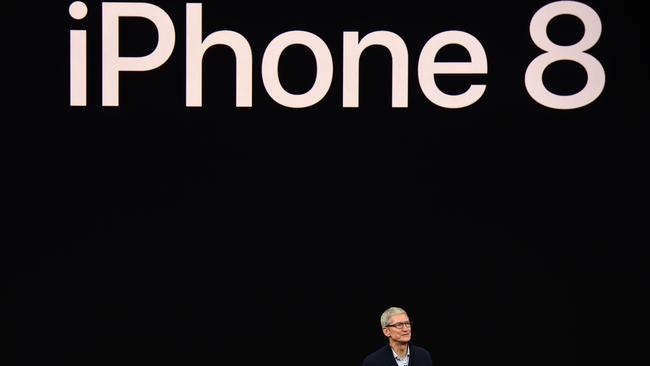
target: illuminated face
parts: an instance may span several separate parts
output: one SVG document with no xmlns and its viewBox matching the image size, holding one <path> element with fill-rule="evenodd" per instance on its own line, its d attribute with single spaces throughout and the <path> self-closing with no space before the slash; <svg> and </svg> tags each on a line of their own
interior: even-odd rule
<svg viewBox="0 0 650 366">
<path fill-rule="evenodd" d="M 409 319 L 406 314 L 399 314 L 391 317 L 388 325 L 382 329 L 384 333 L 391 341 L 405 343 L 409 342 L 411 338 L 411 324 Z"/>
</svg>

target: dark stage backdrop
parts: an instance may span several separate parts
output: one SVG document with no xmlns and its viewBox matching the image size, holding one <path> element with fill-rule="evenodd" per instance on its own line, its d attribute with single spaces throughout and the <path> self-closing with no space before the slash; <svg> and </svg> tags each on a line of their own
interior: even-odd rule
<svg viewBox="0 0 650 366">
<path fill-rule="evenodd" d="M 588 52 L 604 70 L 606 84 L 594 100 L 581 107 L 559 109 L 540 104 L 529 93 L 524 82 L 528 65 L 543 52 L 531 39 L 529 28 L 534 13 L 552 1 L 363 1 L 291 2 L 204 1 L 202 36 L 225 29 L 241 34 L 251 46 L 252 107 L 237 107 L 234 52 L 225 47 L 213 47 L 204 54 L 202 107 L 186 107 L 186 2 L 152 0 L 172 20 L 176 42 L 169 58 L 153 71 L 119 73 L 119 106 L 102 106 L 102 2 L 85 0 L 87 15 L 71 17 L 70 1 L 23 2 L 3 5 L 4 112 L 3 117 L 5 208 L 2 263 L 10 307 L 4 313 L 11 340 L 9 356 L 16 365 L 359 365 L 365 355 L 383 344 L 378 317 L 387 306 L 404 306 L 414 321 L 414 342 L 431 350 L 435 365 L 648 365 L 648 242 L 639 238 L 647 207 L 645 189 L 647 100 L 646 20 L 637 6 L 621 1 L 584 1 L 598 16 L 603 31 Z M 298 29 L 318 36 L 332 53 L 332 85 L 317 103 L 300 109 L 281 105 L 265 88 L 262 65 L 267 47 L 276 36 Z M 486 55 L 487 74 L 435 76 L 442 93 L 461 94 L 473 83 L 487 86 L 480 99 L 461 108 L 446 108 L 429 100 L 420 87 L 417 74 L 419 54 L 429 39 L 445 31 L 462 31 L 477 39 Z M 343 33 L 358 32 L 359 37 L 385 30 L 401 37 L 408 51 L 408 107 L 391 107 L 391 58 L 386 48 L 371 46 L 360 57 L 359 107 L 343 107 Z M 308 93 L 321 69 L 309 47 L 294 44 L 283 51 L 277 68 L 282 87 L 291 94 Z M 127 16 L 119 21 L 119 55 L 140 58 L 154 51 L 159 35 L 152 21 Z M 87 32 L 86 106 L 70 106 L 70 30 Z M 590 79 L 581 64 L 566 60 L 553 63 L 543 72 L 543 85 L 557 95 L 579 93 Z M 579 42 L 587 27 L 573 15 L 553 17 L 546 32 L 553 42 L 567 47 Z M 469 53 L 458 44 L 442 47 L 435 61 L 469 61 Z"/>
</svg>

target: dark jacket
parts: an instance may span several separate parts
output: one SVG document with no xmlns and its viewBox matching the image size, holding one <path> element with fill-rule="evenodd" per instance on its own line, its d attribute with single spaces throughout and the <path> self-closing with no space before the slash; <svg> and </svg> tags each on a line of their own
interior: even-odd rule
<svg viewBox="0 0 650 366">
<path fill-rule="evenodd" d="M 389 345 L 388 344 L 365 357 L 361 366 L 398 366 Z M 410 344 L 409 347 L 410 351 L 409 362 L 408 366 L 432 366 L 432 360 L 430 354 L 426 349 Z"/>
</svg>

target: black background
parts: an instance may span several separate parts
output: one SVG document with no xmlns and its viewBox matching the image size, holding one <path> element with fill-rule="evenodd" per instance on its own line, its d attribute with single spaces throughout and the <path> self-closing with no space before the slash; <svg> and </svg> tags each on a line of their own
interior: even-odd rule
<svg viewBox="0 0 650 366">
<path fill-rule="evenodd" d="M 534 11 L 551 1 L 497 2 L 257 2 L 203 2 L 204 35 L 227 28 L 245 35 L 253 51 L 253 108 L 236 108 L 232 53 L 215 47 L 205 55 L 203 108 L 184 108 L 184 1 L 155 1 L 174 19 L 177 41 L 173 56 L 156 71 L 121 74 L 120 107 L 101 107 L 101 2 L 87 1 L 89 15 L 80 21 L 70 18 L 67 1 L 9 5 L 3 26 L 6 91 L 3 124 L 6 196 L 8 212 L 2 256 L 10 307 L 5 313 L 14 364 L 157 365 L 195 365 L 212 364 L 359 365 L 365 355 L 383 344 L 378 317 L 387 306 L 404 306 L 414 321 L 414 342 L 429 349 L 437 365 L 648 365 L 648 243 L 639 237 L 645 209 L 645 124 L 647 63 L 642 60 L 641 12 L 621 2 L 586 1 L 600 15 L 604 31 L 591 53 L 603 64 L 607 79 L 604 91 L 591 105 L 573 110 L 554 110 L 539 105 L 525 92 L 524 75 L 528 63 L 539 54 L 527 30 Z M 307 109 L 290 109 L 277 104 L 266 93 L 261 80 L 261 61 L 266 45 L 279 33 L 305 29 L 326 41 L 334 59 L 334 80 L 324 100 Z M 446 30 L 462 30 L 477 37 L 487 53 L 488 75 L 436 79 L 450 93 L 463 91 L 471 81 L 488 85 L 482 99 L 468 107 L 454 110 L 440 108 L 424 98 L 417 81 L 417 57 L 429 37 Z M 368 48 L 361 61 L 360 108 L 344 109 L 341 105 L 342 33 L 353 30 L 362 35 L 384 29 L 402 36 L 409 49 L 409 108 L 390 108 L 390 57 L 379 47 Z M 85 29 L 88 34 L 88 107 L 69 107 L 69 29 Z M 287 91 L 305 93 L 314 79 L 315 61 L 306 49 L 295 46 L 285 51 L 278 72 Z M 121 22 L 121 54 L 139 57 L 152 49 L 157 34 L 147 21 L 128 19 Z M 586 72 L 572 62 L 557 62 L 543 74 L 549 89 L 561 94 L 573 94 L 584 86 Z M 552 22 L 548 32 L 557 43 L 571 44 L 580 39 L 582 24 L 567 15 Z M 467 57 L 460 48 L 449 47 L 439 56 L 453 61 Z"/>
</svg>

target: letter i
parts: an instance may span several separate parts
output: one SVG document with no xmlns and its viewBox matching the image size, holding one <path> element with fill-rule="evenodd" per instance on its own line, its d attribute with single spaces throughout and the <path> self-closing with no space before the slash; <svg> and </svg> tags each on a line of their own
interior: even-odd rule
<svg viewBox="0 0 650 366">
<path fill-rule="evenodd" d="M 86 79 L 87 73 L 86 50 L 87 46 L 85 30 L 70 30 L 70 106 L 86 106 Z M 69 13 L 74 19 L 81 20 L 87 15 L 88 10 L 86 4 L 80 1 L 75 1 L 69 7 Z"/>
</svg>

